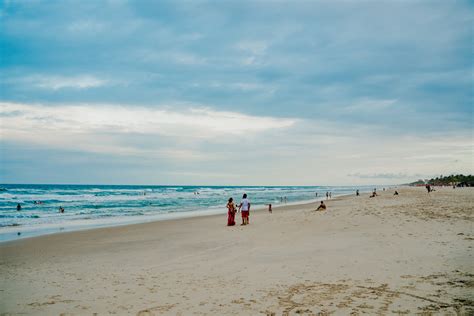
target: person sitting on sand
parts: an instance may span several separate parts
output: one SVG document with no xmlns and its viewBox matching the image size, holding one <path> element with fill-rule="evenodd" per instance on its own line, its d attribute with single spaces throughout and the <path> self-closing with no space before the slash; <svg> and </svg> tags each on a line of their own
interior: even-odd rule
<svg viewBox="0 0 474 316">
<path fill-rule="evenodd" d="M 396 190 L 394 194 L 395 195 L 399 195 L 399 194 Z"/>
<path fill-rule="evenodd" d="M 233 198 L 231 197 L 228 201 L 227 205 L 228 213 L 228 222 L 227 226 L 234 226 L 235 224 L 235 216 L 236 210 L 235 206 L 233 202 Z"/>
<path fill-rule="evenodd" d="M 239 211 L 241 211 L 242 217 L 242 224 L 240 225 L 245 225 L 249 224 L 249 219 L 250 203 L 248 199 L 247 198 L 247 194 L 243 194 L 243 197 L 239 206 Z"/>
<path fill-rule="evenodd" d="M 377 195 L 377 194 L 375 190 L 372 192 L 372 196 L 371 194 L 370 198 L 378 196 Z"/>
<path fill-rule="evenodd" d="M 319 210 L 323 211 L 326 210 L 326 206 L 322 200 L 321 203 L 317 209 L 315 210 L 317 211 L 321 211 Z"/>
</svg>

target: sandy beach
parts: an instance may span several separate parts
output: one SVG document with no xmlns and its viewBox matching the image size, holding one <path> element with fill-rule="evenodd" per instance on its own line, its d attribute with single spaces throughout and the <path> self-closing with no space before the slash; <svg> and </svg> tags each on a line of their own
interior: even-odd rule
<svg viewBox="0 0 474 316">
<path fill-rule="evenodd" d="M 0 244 L 0 314 L 5 315 L 160 315 L 338 315 L 380 314 L 468 315 L 474 313 L 474 262 L 473 258 L 474 188 L 440 188 L 428 195 L 424 188 L 398 188 L 399 196 L 393 196 L 394 189 L 381 192 L 377 198 L 346 196 L 327 201 L 328 211 L 314 212 L 318 204 L 311 204 L 274 208 L 273 214 L 263 211 L 251 213 L 249 226 L 226 227 L 226 216 L 208 216 L 50 235 Z"/>
</svg>

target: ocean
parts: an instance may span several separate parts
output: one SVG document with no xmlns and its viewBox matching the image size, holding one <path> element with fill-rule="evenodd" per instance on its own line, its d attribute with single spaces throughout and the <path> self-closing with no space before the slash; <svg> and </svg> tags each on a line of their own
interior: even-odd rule
<svg viewBox="0 0 474 316">
<path fill-rule="evenodd" d="M 367 192 L 378 186 L 209 186 L 154 186 L 108 185 L 56 185 L 0 184 L 0 241 L 5 241 L 60 232 L 144 222 L 215 214 L 226 214 L 225 204 L 231 196 L 237 204 L 240 200 L 243 193 L 247 193 L 253 209 L 264 208 L 270 203 L 275 206 L 285 204 L 285 196 L 287 204 L 302 203 L 321 199 L 327 191 L 331 191 L 333 197 L 354 193 L 357 188 L 362 192 Z M 17 204 L 21 204 L 21 211 L 16 211 Z M 60 207 L 64 208 L 64 213 L 59 212 Z M 225 217 L 222 224 L 225 225 Z"/>
</svg>

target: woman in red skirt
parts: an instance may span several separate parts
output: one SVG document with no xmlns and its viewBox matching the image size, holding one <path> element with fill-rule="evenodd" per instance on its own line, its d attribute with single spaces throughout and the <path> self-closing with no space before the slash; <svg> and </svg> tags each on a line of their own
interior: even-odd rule
<svg viewBox="0 0 474 316">
<path fill-rule="evenodd" d="M 228 222 L 227 226 L 234 226 L 235 224 L 235 216 L 236 210 L 235 206 L 233 202 L 233 198 L 230 198 L 228 201 L 227 205 L 228 211 Z"/>
</svg>

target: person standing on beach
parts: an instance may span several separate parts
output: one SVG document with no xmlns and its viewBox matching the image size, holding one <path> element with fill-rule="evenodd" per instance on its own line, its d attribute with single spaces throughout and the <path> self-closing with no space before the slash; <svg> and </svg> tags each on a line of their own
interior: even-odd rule
<svg viewBox="0 0 474 316">
<path fill-rule="evenodd" d="M 331 200 L 332 196 L 332 192 L 329 192 L 329 197 Z"/>
<path fill-rule="evenodd" d="M 357 196 L 361 195 L 359 194 L 359 190 L 357 188 L 356 192 L 356 196 Z"/>
<path fill-rule="evenodd" d="M 233 202 L 233 198 L 231 197 L 228 201 L 227 205 L 228 213 L 228 222 L 227 226 L 234 226 L 235 224 L 235 216 L 236 210 L 235 206 Z"/>
<path fill-rule="evenodd" d="M 243 194 L 243 197 L 239 206 L 239 211 L 241 211 L 242 219 L 242 224 L 240 225 L 245 225 L 249 224 L 249 220 L 250 202 L 247 198 L 247 194 Z"/>
<path fill-rule="evenodd" d="M 326 192 L 326 200 L 330 199 L 329 198 L 329 192 Z"/>
</svg>

